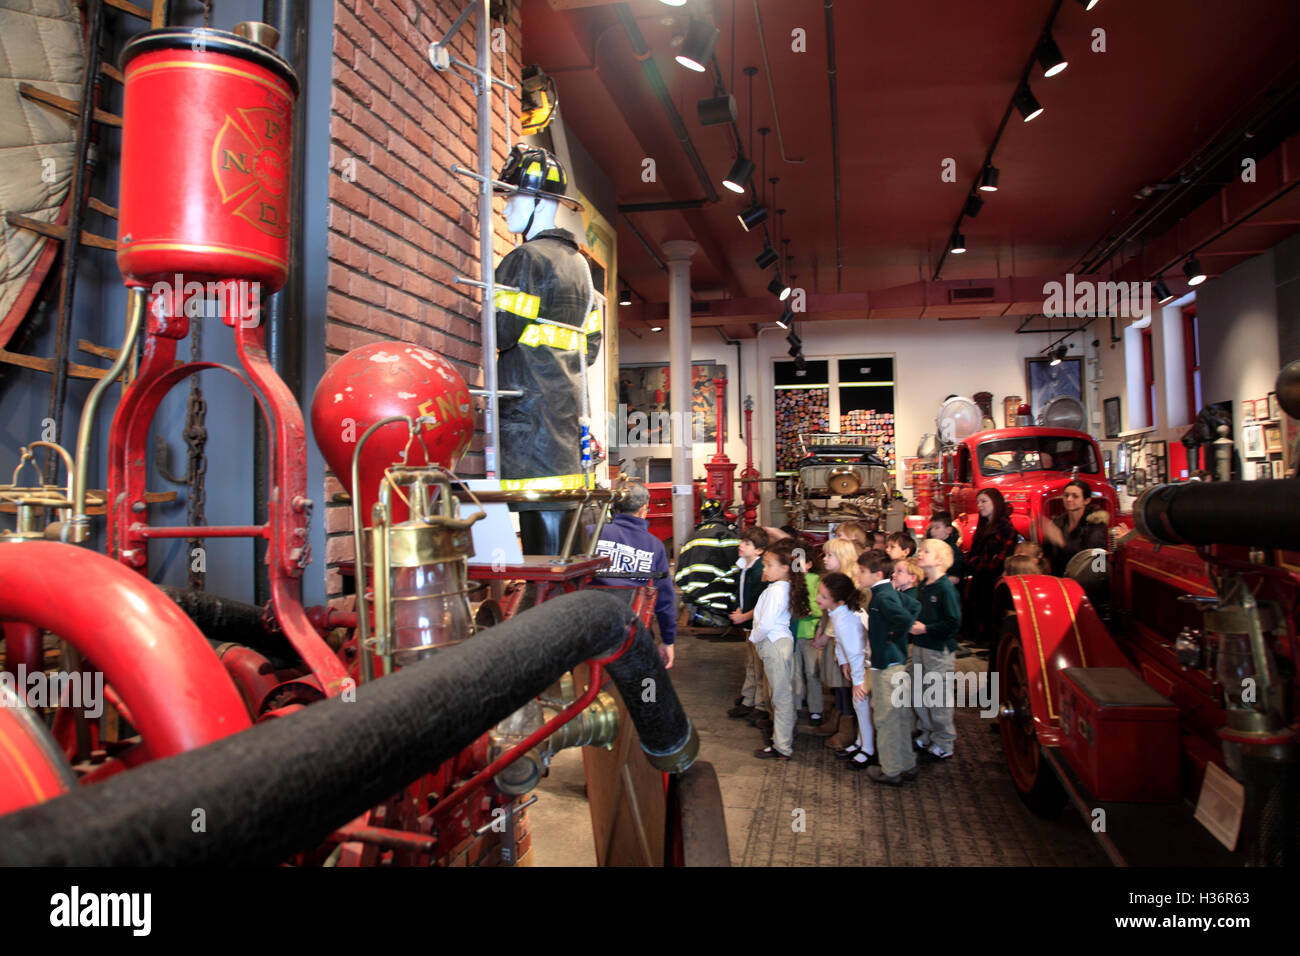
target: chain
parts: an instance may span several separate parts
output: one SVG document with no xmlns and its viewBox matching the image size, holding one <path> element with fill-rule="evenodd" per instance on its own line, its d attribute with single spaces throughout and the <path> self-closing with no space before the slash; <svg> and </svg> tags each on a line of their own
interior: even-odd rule
<svg viewBox="0 0 1300 956">
<path fill-rule="evenodd" d="M 212 8 L 212 0 L 203 0 L 202 4 L 203 10 L 203 25 L 205 29 L 210 27 Z"/>
<path fill-rule="evenodd" d="M 206 417 L 206 402 L 203 397 L 198 375 L 191 375 L 184 436 L 187 448 L 187 524 L 193 527 L 205 524 L 205 479 L 207 463 L 205 445 L 207 440 Z M 205 584 L 205 570 L 195 570 L 194 551 L 202 548 L 202 539 L 188 539 L 189 588 L 202 591 Z M 202 331 L 203 316 L 195 316 L 191 325 L 191 363 L 201 360 Z"/>
</svg>

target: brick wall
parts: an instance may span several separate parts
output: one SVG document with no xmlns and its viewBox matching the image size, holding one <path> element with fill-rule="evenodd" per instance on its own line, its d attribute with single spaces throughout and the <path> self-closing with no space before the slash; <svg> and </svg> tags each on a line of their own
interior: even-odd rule
<svg viewBox="0 0 1300 956">
<path fill-rule="evenodd" d="M 427 59 L 429 42 L 443 37 L 465 0 L 336 0 L 331 95 L 326 367 L 346 351 L 374 341 L 401 340 L 433 349 L 452 361 L 471 384 L 481 384 L 480 307 L 479 290 L 452 282 L 455 275 L 479 278 L 476 182 L 448 171 L 453 163 L 475 169 L 478 124 L 475 91 L 462 72 L 437 73 Z M 326 589 L 333 599 L 342 591 L 337 564 L 352 557 L 350 510 L 330 501 L 342 486 L 330 476 L 326 482 Z M 519 13 L 514 4 L 513 21 L 504 28 L 505 51 L 493 53 L 493 73 L 518 85 L 521 68 Z M 506 154 L 504 90 L 494 90 L 494 170 L 499 170 Z M 464 26 L 450 46 L 455 57 L 476 63 L 474 21 Z M 457 470 L 464 475 L 483 475 L 481 432 Z M 512 247 L 513 241 L 499 215 L 494 217 L 497 262 Z M 518 92 L 509 95 L 509 121 L 517 136 Z"/>
</svg>

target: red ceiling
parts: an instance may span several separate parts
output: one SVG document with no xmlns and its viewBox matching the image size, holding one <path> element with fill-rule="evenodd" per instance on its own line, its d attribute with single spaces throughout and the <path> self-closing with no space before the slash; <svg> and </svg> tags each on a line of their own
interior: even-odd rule
<svg viewBox="0 0 1300 956">
<path fill-rule="evenodd" d="M 758 0 L 786 159 L 774 133 L 767 138 L 766 175 L 780 177 L 778 194 L 798 285 L 820 293 L 864 293 L 929 280 L 1022 69 L 1056 0 L 838 0 L 834 4 L 842 185 L 842 275 L 837 270 L 824 0 Z M 1092 12 L 1065 0 L 1052 32 L 1071 65 L 1049 80 L 1035 66 L 1029 81 L 1046 112 L 1027 125 L 1014 112 L 993 160 L 1001 172 L 1001 188 L 962 229 L 971 252 L 946 260 L 943 279 L 1054 275 L 1065 271 L 1139 204 L 1133 193 L 1166 177 L 1207 144 L 1296 61 L 1300 3 L 1290 0 L 1103 0 Z M 523 0 L 525 62 L 539 63 L 557 81 L 565 122 L 610 177 L 622 202 L 700 199 L 704 194 L 610 4 L 596 0 Z M 632 0 L 628 4 L 715 185 L 733 159 L 727 128 L 700 126 L 695 102 L 712 93 L 712 75 L 688 72 L 673 61 L 672 36 L 683 31 L 689 11 L 710 14 L 722 31 L 715 51 L 747 141 L 751 101 L 743 67 L 759 66 L 753 89 L 754 127 L 776 127 L 752 0 L 697 0 L 677 9 L 655 0 Z M 740 230 L 734 215 L 749 201 L 716 186 L 721 200 L 699 211 L 634 214 L 634 222 L 653 245 L 672 238 L 695 238 L 704 245 L 691 274 L 696 294 L 762 297 L 770 275 L 753 264 L 763 238 Z M 667 276 L 620 219 L 620 273 L 652 303 L 667 299 Z M 642 158 L 656 158 L 658 183 L 641 182 Z M 941 181 L 941 162 L 956 159 L 958 181 Z M 791 52 L 794 29 L 806 30 L 807 52 Z M 1270 245 L 1296 228 L 1261 230 Z M 1105 30 L 1105 52 L 1091 52 L 1095 29 Z M 763 171 L 762 149 L 755 135 L 755 160 Z"/>
</svg>

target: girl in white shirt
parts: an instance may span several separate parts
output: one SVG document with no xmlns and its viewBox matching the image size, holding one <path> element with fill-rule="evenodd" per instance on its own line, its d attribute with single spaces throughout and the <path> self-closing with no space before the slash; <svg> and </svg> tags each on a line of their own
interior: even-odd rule
<svg viewBox="0 0 1300 956">
<path fill-rule="evenodd" d="M 854 580 L 841 572 L 823 576 L 818 590 L 817 603 L 830 617 L 845 658 L 844 671 L 852 686 L 853 707 L 857 715 L 859 732 L 857 740 L 836 753 L 837 758 L 848 760 L 850 770 L 862 770 L 876 761 L 873 730 L 870 711 L 870 684 L 866 675 L 870 659 L 870 651 L 860 613 L 860 593 Z"/>
<path fill-rule="evenodd" d="M 792 753 L 795 718 L 792 687 L 794 654 L 794 639 L 790 624 L 793 619 L 807 616 L 810 611 L 805 575 L 793 571 L 794 541 L 783 539 L 773 544 L 763 555 L 763 580 L 769 582 L 754 608 L 750 640 L 756 647 L 768 682 L 773 721 L 773 739 L 769 746 L 755 751 L 755 756 L 764 759 L 788 759 Z"/>
</svg>

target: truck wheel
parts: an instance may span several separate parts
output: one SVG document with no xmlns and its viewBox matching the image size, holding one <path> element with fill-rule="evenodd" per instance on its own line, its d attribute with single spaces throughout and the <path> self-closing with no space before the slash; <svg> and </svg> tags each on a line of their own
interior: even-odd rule
<svg viewBox="0 0 1300 956">
<path fill-rule="evenodd" d="M 1002 638 L 998 660 L 1000 692 L 1000 710 L 999 723 L 1003 748 L 1009 772 L 1021 800 L 1036 815 L 1051 819 L 1056 818 L 1068 800 L 1065 792 L 1054 772 L 1043 758 L 1035 730 L 1022 644 L 1013 619 Z"/>
<path fill-rule="evenodd" d="M 665 842 L 665 865 L 670 866 L 701 867 L 727 867 L 731 865 L 725 816 L 716 771 L 710 762 L 697 761 L 686 773 L 670 777 L 667 811 L 667 838 Z"/>
</svg>

